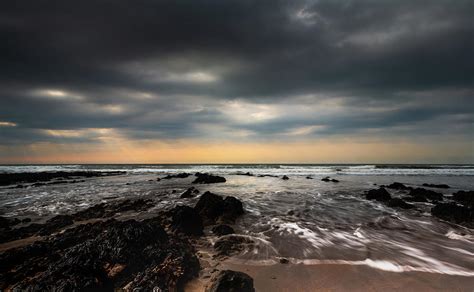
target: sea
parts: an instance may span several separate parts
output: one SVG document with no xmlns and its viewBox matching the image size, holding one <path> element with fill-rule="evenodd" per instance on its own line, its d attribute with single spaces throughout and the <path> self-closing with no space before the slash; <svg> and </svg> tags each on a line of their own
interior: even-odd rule
<svg viewBox="0 0 474 292">
<path fill-rule="evenodd" d="M 275 264 L 283 257 L 296 264 L 340 264 L 363 265 L 386 271 L 397 272 L 414 271 L 474 277 L 474 230 L 432 217 L 430 211 L 433 205 L 429 203 L 416 203 L 416 209 L 410 210 L 391 208 L 379 202 L 366 200 L 365 192 L 397 181 L 412 187 L 422 187 L 424 183 L 450 185 L 447 189 L 426 188 L 442 193 L 448 202 L 452 194 L 460 190 L 474 190 L 474 165 L 344 164 L 178 164 L 92 165 L 0 165 L 0 173 L 72 171 L 125 171 L 123 175 L 88 178 L 76 183 L 20 188 L 9 186 L 0 187 L 0 215 L 5 217 L 30 218 L 35 222 L 41 222 L 55 215 L 73 213 L 99 203 L 117 200 L 143 198 L 152 199 L 156 206 L 136 217 L 150 216 L 177 205 L 194 205 L 200 197 L 181 199 L 180 194 L 190 187 L 195 186 L 200 192 L 209 191 L 224 196 L 234 196 L 242 201 L 246 212 L 234 225 L 238 234 L 255 242 L 233 257 L 236 262 L 263 265 Z M 182 179 L 156 180 L 167 175 L 181 172 L 191 173 L 204 172 L 224 176 L 227 182 L 205 185 L 193 185 L 193 176 Z M 403 197 L 407 195 L 406 191 L 388 189 L 393 197 Z M 206 238 L 212 244 L 217 238 L 207 231 Z M 337 179 L 338 183 L 321 181 L 326 176 Z M 289 180 L 281 179 L 285 174 Z"/>
</svg>

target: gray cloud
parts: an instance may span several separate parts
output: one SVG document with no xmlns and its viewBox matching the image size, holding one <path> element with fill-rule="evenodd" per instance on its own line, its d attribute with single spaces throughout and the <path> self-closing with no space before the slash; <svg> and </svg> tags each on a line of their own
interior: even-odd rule
<svg viewBox="0 0 474 292">
<path fill-rule="evenodd" d="M 472 101 L 474 89 L 474 26 L 472 1 L 285 1 L 91 1 L 63 1 L 37 0 L 6 3 L 0 12 L 0 37 L 5 40 L 0 49 L 0 122 L 17 123 L 16 127 L 0 127 L 1 144 L 27 144 L 37 142 L 96 142 L 101 136 L 89 129 L 113 129 L 132 139 L 176 139 L 180 138 L 248 140 L 313 138 L 342 135 L 361 135 L 415 137 L 440 134 L 453 135 L 472 142 L 474 105 Z M 80 135 L 63 132 L 47 132 L 47 130 L 82 131 Z"/>
</svg>

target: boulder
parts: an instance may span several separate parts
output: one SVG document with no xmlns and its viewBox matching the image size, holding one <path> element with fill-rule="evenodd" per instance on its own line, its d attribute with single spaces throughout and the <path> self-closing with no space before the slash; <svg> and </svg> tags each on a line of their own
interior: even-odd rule
<svg viewBox="0 0 474 292">
<path fill-rule="evenodd" d="M 205 173 L 199 173 L 199 172 L 195 174 L 196 178 L 192 183 L 195 184 L 205 184 L 218 183 L 222 183 L 226 182 L 226 179 L 223 177 L 209 174 Z"/>
<path fill-rule="evenodd" d="M 320 180 L 326 182 L 332 182 L 337 183 L 340 181 L 336 179 L 332 179 L 328 176 L 329 177 L 324 177 L 324 178 Z"/>
<path fill-rule="evenodd" d="M 289 177 L 285 175 L 282 177 L 282 180 L 289 180 Z"/>
<path fill-rule="evenodd" d="M 211 278 L 210 282 L 205 292 L 254 292 L 253 279 L 245 273 L 228 270 L 222 270 Z"/>
<path fill-rule="evenodd" d="M 411 204 L 407 203 L 402 199 L 398 198 L 393 198 L 389 200 L 387 204 L 390 207 L 395 207 L 405 209 L 411 209 L 415 208 L 415 206 Z"/>
<path fill-rule="evenodd" d="M 196 204 L 194 208 L 199 213 L 203 220 L 206 225 L 214 224 L 218 220 L 231 223 L 235 221 L 236 218 L 244 213 L 242 202 L 234 197 L 229 196 L 224 199 L 222 197 L 212 193 L 207 190 L 200 198 Z"/>
<path fill-rule="evenodd" d="M 399 182 L 395 182 L 385 187 L 392 189 L 401 190 L 410 190 L 413 188 L 411 187 L 406 186 L 402 183 Z"/>
<path fill-rule="evenodd" d="M 468 207 L 474 208 L 474 191 L 459 191 L 453 194 L 453 199 L 458 202 Z"/>
<path fill-rule="evenodd" d="M 246 249 L 252 248 L 256 244 L 253 240 L 246 236 L 242 235 L 226 235 L 218 239 L 214 244 L 214 248 L 217 252 L 217 256 L 230 256 L 238 253 Z"/>
<path fill-rule="evenodd" d="M 437 203 L 431 210 L 432 215 L 441 219 L 459 224 L 464 225 L 471 228 L 474 227 L 474 209 L 463 206 L 458 205 L 455 203 Z"/>
<path fill-rule="evenodd" d="M 306 179 L 312 179 L 314 178 L 310 176 L 306 176 Z"/>
<path fill-rule="evenodd" d="M 392 198 L 391 197 L 390 193 L 383 188 L 378 188 L 380 189 L 373 189 L 368 191 L 366 195 L 366 199 L 371 200 L 384 201 L 388 201 Z"/>
<path fill-rule="evenodd" d="M 218 225 L 212 228 L 212 232 L 218 236 L 221 236 L 235 233 L 234 229 L 228 225 L 222 224 L 220 225 Z"/>
<path fill-rule="evenodd" d="M 180 232 L 186 234 L 186 235 L 199 236 L 203 235 L 203 223 L 201 218 L 196 210 L 190 207 L 186 206 L 178 206 L 169 211 L 171 219 L 171 226 L 174 231 Z"/>
<path fill-rule="evenodd" d="M 427 200 L 432 201 L 439 201 L 443 200 L 443 195 L 440 193 L 434 191 L 421 188 L 415 188 L 410 191 L 408 195 L 414 198 L 414 201 L 422 202 Z"/>
<path fill-rule="evenodd" d="M 190 198 L 194 197 L 194 194 L 196 190 L 194 187 L 191 187 L 189 188 L 184 192 L 180 195 L 180 198 Z"/>
</svg>

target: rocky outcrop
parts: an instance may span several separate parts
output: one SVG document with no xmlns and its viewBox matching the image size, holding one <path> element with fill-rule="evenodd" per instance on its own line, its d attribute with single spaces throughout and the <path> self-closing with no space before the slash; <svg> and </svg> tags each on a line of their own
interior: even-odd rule
<svg viewBox="0 0 474 292">
<path fill-rule="evenodd" d="M 218 183 L 222 183 L 226 182 L 226 179 L 223 177 L 209 174 L 205 173 L 199 173 L 199 172 L 195 174 L 196 178 L 192 183 L 195 184 L 207 184 Z"/>
<path fill-rule="evenodd" d="M 337 183 L 340 181 L 336 179 L 332 179 L 329 177 L 325 177 L 322 179 L 320 180 L 326 182 L 332 182 Z"/>
<path fill-rule="evenodd" d="M 203 223 L 201 218 L 198 212 L 194 209 L 190 207 L 186 206 L 177 206 L 168 213 L 171 218 L 171 224 L 172 230 L 186 234 L 186 235 L 197 236 L 203 235 Z"/>
<path fill-rule="evenodd" d="M 153 202 L 150 200 L 141 199 L 133 200 L 125 200 L 98 204 L 84 210 L 78 212 L 72 215 L 74 220 L 78 221 L 91 219 L 96 218 L 105 218 L 113 216 L 118 213 L 130 211 L 145 211 L 153 206 Z"/>
<path fill-rule="evenodd" d="M 386 186 L 386 188 L 394 189 L 399 190 L 410 190 L 414 188 L 410 187 L 409 187 L 405 185 L 402 183 L 399 182 L 395 182 L 391 184 Z"/>
<path fill-rule="evenodd" d="M 435 188 L 439 188 L 446 189 L 450 188 L 450 186 L 446 184 L 434 184 L 424 183 L 423 186 L 428 187 Z"/>
<path fill-rule="evenodd" d="M 0 174 L 0 186 L 4 186 L 9 185 L 20 183 L 36 183 L 49 181 L 55 179 L 87 178 L 96 177 L 118 175 L 124 174 L 127 172 L 117 171 L 104 172 L 96 171 L 79 171 L 69 172 L 60 171 L 56 172 L 46 172 L 24 173 L 4 173 Z M 53 182 L 56 183 L 64 183 L 62 182 Z M 37 184 L 38 186 L 43 184 Z"/>
<path fill-rule="evenodd" d="M 440 203 L 436 205 L 431 209 L 431 214 L 434 216 L 444 220 L 459 224 L 464 225 L 470 228 L 474 228 L 474 209 L 463 206 L 458 205 L 455 203 Z"/>
<path fill-rule="evenodd" d="M 180 196 L 180 198 L 190 198 L 194 197 L 194 195 L 199 193 L 199 190 L 198 190 L 193 187 L 188 188 L 185 192 L 183 192 Z"/>
<path fill-rule="evenodd" d="M 217 252 L 217 256 L 220 257 L 230 256 L 238 253 L 242 251 L 247 249 L 251 249 L 255 244 L 253 240 L 246 236 L 242 235 L 226 235 L 218 239 L 214 244 L 214 248 Z"/>
<path fill-rule="evenodd" d="M 175 174 L 170 174 L 160 179 L 167 179 L 182 178 L 186 178 L 190 176 L 192 174 L 186 173 L 179 173 Z"/>
<path fill-rule="evenodd" d="M 282 180 L 289 180 L 289 177 L 285 175 L 282 177 Z"/>
<path fill-rule="evenodd" d="M 405 209 L 411 209 L 415 208 L 415 206 L 406 202 L 402 199 L 398 198 L 392 198 L 387 202 L 387 206 L 392 207 L 400 208 Z"/>
<path fill-rule="evenodd" d="M 213 227 L 212 230 L 213 233 L 218 236 L 222 236 L 235 233 L 234 229 L 230 226 L 228 225 L 222 224 Z"/>
<path fill-rule="evenodd" d="M 474 191 L 459 191 L 453 194 L 453 199 L 458 202 L 464 205 L 464 206 L 474 208 Z"/>
<path fill-rule="evenodd" d="M 199 213 L 203 220 L 205 225 L 210 225 L 216 223 L 214 222 L 232 223 L 234 222 L 236 218 L 244 213 L 242 202 L 234 197 L 229 196 L 224 199 L 223 197 L 217 195 L 207 191 L 202 195 L 197 203 L 194 208 Z"/>
<path fill-rule="evenodd" d="M 443 195 L 440 193 L 431 190 L 427 190 L 422 188 L 415 188 L 410 191 L 408 195 L 413 199 L 411 200 L 417 202 L 421 202 L 434 201 L 435 202 L 443 200 Z"/>
<path fill-rule="evenodd" d="M 208 286 L 205 292 L 254 292 L 253 279 L 245 273 L 228 270 L 223 270 L 218 273 L 212 277 Z"/>
<path fill-rule="evenodd" d="M 0 255 L 0 289 L 39 291 L 111 291 L 115 290 L 136 291 L 181 291 L 186 282 L 197 275 L 200 269 L 198 260 L 194 254 L 194 249 L 185 239 L 167 235 L 161 226 L 154 220 L 146 220 L 141 222 L 130 220 L 121 222 L 112 219 L 104 222 L 82 225 L 69 229 L 62 233 L 43 241 L 37 242 L 25 247 L 6 251 Z"/>
<path fill-rule="evenodd" d="M 391 197 L 390 193 L 383 188 L 378 188 L 380 189 L 373 189 L 368 191 L 366 195 L 366 199 L 371 200 L 384 201 L 388 201 L 392 198 Z"/>
</svg>

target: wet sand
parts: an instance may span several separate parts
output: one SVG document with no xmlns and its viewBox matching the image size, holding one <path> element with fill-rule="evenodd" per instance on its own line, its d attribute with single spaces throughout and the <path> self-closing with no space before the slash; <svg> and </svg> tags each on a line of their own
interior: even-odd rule
<svg viewBox="0 0 474 292">
<path fill-rule="evenodd" d="M 311 265 L 295 264 L 255 265 L 238 264 L 225 260 L 218 268 L 222 270 L 227 269 L 244 272 L 253 278 L 256 291 L 289 291 L 293 292 L 306 291 L 474 291 L 474 277 L 468 277 L 418 272 L 408 272 L 400 273 L 384 271 L 365 266 L 357 266 L 341 264 L 331 264 Z M 186 288 L 186 291 L 203 291 L 208 280 L 201 278 L 191 282 Z"/>
</svg>

